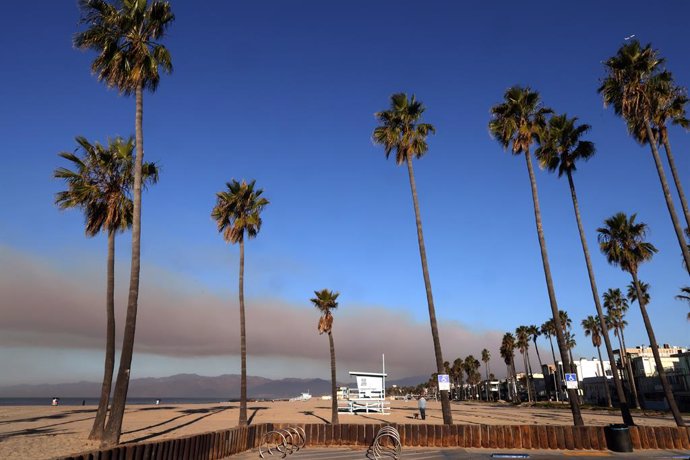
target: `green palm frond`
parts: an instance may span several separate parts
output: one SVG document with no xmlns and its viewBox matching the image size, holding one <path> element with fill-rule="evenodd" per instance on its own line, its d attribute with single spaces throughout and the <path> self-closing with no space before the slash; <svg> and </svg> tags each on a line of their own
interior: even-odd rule
<svg viewBox="0 0 690 460">
<path fill-rule="evenodd" d="M 576 169 L 576 162 L 589 160 L 595 153 L 595 148 L 593 142 L 581 140 L 581 137 L 591 129 L 590 125 L 585 124 L 577 125 L 578 117 L 568 118 L 566 114 L 551 117 L 543 132 L 539 148 L 534 152 L 541 167 L 550 171 L 558 171 L 559 177 L 568 172 L 573 173 Z"/>
<path fill-rule="evenodd" d="M 605 226 L 598 228 L 598 239 L 601 252 L 606 256 L 608 262 L 615 266 L 619 266 L 624 270 L 630 273 L 636 273 L 640 264 L 651 259 L 657 250 L 653 245 L 645 240 L 648 226 L 644 223 L 636 223 L 636 214 L 632 214 L 629 218 L 625 213 L 620 212 L 605 220 Z"/>
<path fill-rule="evenodd" d="M 384 147 L 386 157 L 387 159 L 394 150 L 396 154 L 396 164 L 406 163 L 408 157 L 421 158 L 428 150 L 427 136 L 436 132 L 434 126 L 420 121 L 425 109 L 421 101 L 417 101 L 413 94 L 409 99 L 406 93 L 396 93 L 391 96 L 390 108 L 386 111 L 378 112 L 374 115 L 381 124 L 374 129 L 372 137 L 373 142 Z"/>
<path fill-rule="evenodd" d="M 582 320 L 581 324 L 584 330 L 585 337 L 591 336 L 592 340 L 592 344 L 596 347 L 601 346 L 601 334 L 602 334 L 599 316 L 595 316 L 589 315 L 588 317 Z"/>
<path fill-rule="evenodd" d="M 545 120 L 546 115 L 552 112 L 549 108 L 544 107 L 541 102 L 539 94 L 528 87 L 513 86 L 504 93 L 504 102 L 494 106 L 490 110 L 492 117 L 488 126 L 491 135 L 507 150 L 512 144 L 512 153 L 517 155 L 528 151 L 531 143 L 539 140 L 542 136 L 546 121 Z"/>
<path fill-rule="evenodd" d="M 643 299 L 645 305 L 649 305 L 651 300 L 650 291 L 650 287 L 648 283 L 639 280 L 639 286 L 642 293 Z M 638 300 L 638 296 L 637 291 L 633 283 L 629 283 L 627 287 L 627 297 L 630 301 L 630 303 L 634 303 Z"/>
<path fill-rule="evenodd" d="M 86 138 L 80 136 L 75 139 L 78 146 L 75 152 L 82 151 L 82 156 L 69 152 L 60 152 L 59 156 L 71 162 L 73 170 L 63 166 L 56 168 L 53 175 L 67 184 L 67 190 L 56 193 L 55 202 L 60 209 L 79 208 L 84 213 L 86 234 L 92 237 L 102 231 L 123 231 L 132 225 L 133 214 L 132 191 L 134 180 L 134 141 L 131 137 L 127 139 L 118 137 L 108 140 L 107 145 L 89 142 Z M 158 179 L 158 166 L 154 163 L 143 163 L 143 186 L 156 183 Z"/>
<path fill-rule="evenodd" d="M 234 179 L 226 184 L 226 190 L 217 193 L 217 202 L 211 213 L 211 217 L 216 221 L 218 230 L 222 234 L 225 241 L 233 244 L 243 241 L 245 234 L 249 238 L 254 238 L 259 232 L 262 224 L 261 213 L 270 202 L 262 196 L 264 190 L 255 188 L 255 180 L 248 183 L 244 179 L 241 183 Z"/>
<path fill-rule="evenodd" d="M 312 303 L 321 313 L 318 326 L 319 334 L 330 333 L 332 329 L 333 320 L 332 311 L 338 307 L 337 299 L 340 293 L 325 289 L 318 291 L 314 291 L 315 297 L 310 300 Z"/>
<path fill-rule="evenodd" d="M 159 41 L 174 20 L 174 15 L 168 2 L 156 0 L 149 2 L 145 0 L 116 2 L 110 3 L 103 0 L 80 0 L 79 5 L 82 15 L 80 23 L 87 27 L 73 37 L 74 46 L 80 49 L 90 49 L 96 51 L 98 55 L 91 65 L 93 73 L 110 87 L 117 88 L 122 94 L 132 94 L 138 86 L 155 92 L 160 80 L 159 68 L 169 74 L 172 70 L 171 54 Z"/>
</svg>

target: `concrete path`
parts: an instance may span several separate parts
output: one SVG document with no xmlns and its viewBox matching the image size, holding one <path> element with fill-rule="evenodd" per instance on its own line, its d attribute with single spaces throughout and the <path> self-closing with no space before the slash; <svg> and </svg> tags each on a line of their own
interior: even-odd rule
<svg viewBox="0 0 690 460">
<path fill-rule="evenodd" d="M 404 449 L 400 460 L 438 460 L 461 459 L 502 459 L 510 458 L 517 459 L 522 458 L 544 460 L 568 458 L 583 459 L 594 459 L 599 460 L 603 457 L 614 459 L 631 459 L 643 458 L 647 459 L 690 460 L 690 452 L 676 451 L 639 451 L 632 453 L 618 453 L 606 451 L 543 451 L 537 450 L 527 451 L 460 449 L 431 449 L 412 448 Z M 320 448 L 314 449 L 304 448 L 285 457 L 286 460 L 356 460 L 373 459 L 372 455 L 367 458 L 367 451 L 362 449 L 334 448 Z M 227 458 L 234 460 L 261 460 L 257 449 Z M 271 455 L 265 454 L 265 460 L 281 459 L 281 454 Z M 393 457 L 382 457 L 387 460 Z"/>
</svg>

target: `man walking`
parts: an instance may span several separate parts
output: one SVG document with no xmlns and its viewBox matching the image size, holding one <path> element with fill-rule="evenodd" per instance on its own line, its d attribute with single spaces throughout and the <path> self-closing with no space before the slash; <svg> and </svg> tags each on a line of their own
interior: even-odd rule
<svg viewBox="0 0 690 460">
<path fill-rule="evenodd" d="M 420 419 L 425 420 L 426 401 L 424 397 L 422 396 L 421 396 L 418 401 L 418 406 L 420 414 Z"/>
</svg>

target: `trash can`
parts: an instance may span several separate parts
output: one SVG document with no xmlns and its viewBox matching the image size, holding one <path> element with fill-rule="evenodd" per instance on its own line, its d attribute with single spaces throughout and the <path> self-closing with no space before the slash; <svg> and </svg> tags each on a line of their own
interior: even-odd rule
<svg viewBox="0 0 690 460">
<path fill-rule="evenodd" d="M 633 452 L 632 443 L 628 426 L 623 424 L 610 424 L 604 428 L 606 441 L 607 441 L 607 446 L 609 450 L 617 452 Z"/>
</svg>

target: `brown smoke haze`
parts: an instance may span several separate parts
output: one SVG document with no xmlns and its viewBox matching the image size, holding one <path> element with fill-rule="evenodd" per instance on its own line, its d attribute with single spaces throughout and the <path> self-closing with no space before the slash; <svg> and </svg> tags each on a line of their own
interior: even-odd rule
<svg viewBox="0 0 690 460">
<path fill-rule="evenodd" d="M 23 346 L 71 349 L 102 349 L 104 342 L 105 312 L 105 294 L 103 276 L 98 270 L 64 273 L 48 263 L 1 246 L 0 294 L 2 313 L 0 320 L 0 347 Z M 143 271 L 135 351 L 157 355 L 183 358 L 237 355 L 239 351 L 239 326 L 236 293 L 227 299 L 211 294 L 196 284 L 151 268 Z M 405 312 L 389 307 L 342 303 L 335 312 L 334 335 L 337 361 L 340 369 L 375 370 L 381 367 L 381 354 L 385 353 L 387 369 L 399 376 L 428 374 L 436 369 L 429 324 L 418 321 Z M 246 299 L 248 356 L 274 357 L 285 360 L 303 358 L 328 362 L 328 340 L 317 332 L 318 312 L 306 300 L 302 306 L 267 297 Z M 503 332 L 497 331 L 472 331 L 459 323 L 438 318 L 445 360 L 451 360 L 471 354 L 478 358 L 483 347 L 492 352 L 492 370 L 502 375 L 503 366 L 497 350 Z M 122 332 L 127 288 L 119 283 L 116 301 L 118 332 Z M 419 305 L 420 311 L 426 312 L 426 305 Z"/>
</svg>

